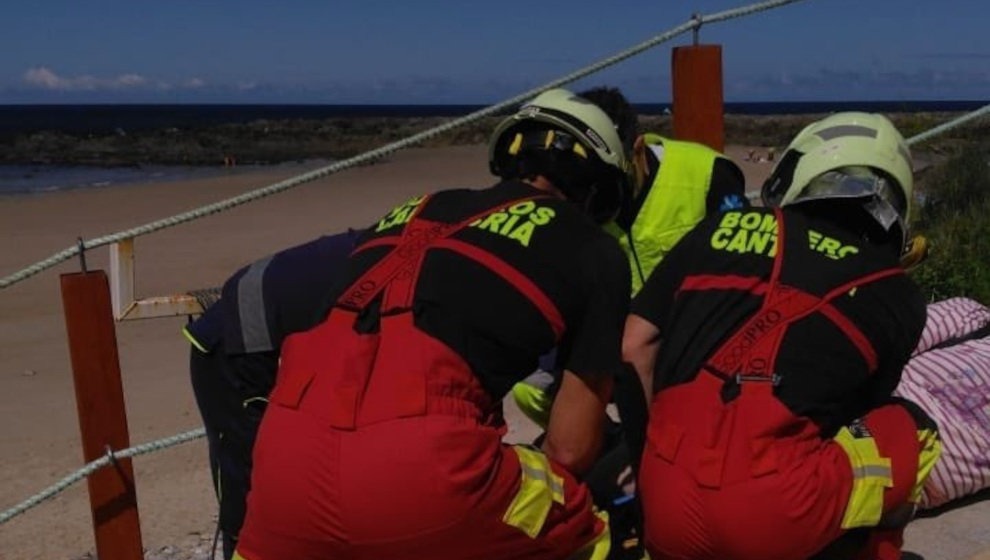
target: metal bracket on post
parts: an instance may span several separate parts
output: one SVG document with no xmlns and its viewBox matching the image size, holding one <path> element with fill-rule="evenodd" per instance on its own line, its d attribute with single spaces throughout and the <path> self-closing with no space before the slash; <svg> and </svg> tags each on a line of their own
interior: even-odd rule
<svg viewBox="0 0 990 560">
<path fill-rule="evenodd" d="M 110 281 L 112 308 L 115 320 L 119 321 L 123 319 L 134 302 L 134 238 L 129 238 L 110 245 Z"/>
<path fill-rule="evenodd" d="M 88 272 L 87 267 L 85 256 L 85 252 L 86 248 L 82 237 L 77 237 L 77 245 L 79 250 L 79 254 L 81 270 L 84 273 Z"/>
<path fill-rule="evenodd" d="M 202 314 L 203 308 L 194 296 L 187 294 L 180 294 L 152 297 L 135 300 L 134 290 L 135 278 L 135 259 L 134 238 L 129 238 L 110 245 L 110 281 L 113 316 L 116 321 L 150 318 Z"/>
<path fill-rule="evenodd" d="M 695 46 L 699 45 L 699 39 L 700 29 L 703 23 L 701 14 L 696 12 L 697 13 L 692 14 L 692 19 L 694 23 L 692 30 L 693 44 Z"/>
</svg>

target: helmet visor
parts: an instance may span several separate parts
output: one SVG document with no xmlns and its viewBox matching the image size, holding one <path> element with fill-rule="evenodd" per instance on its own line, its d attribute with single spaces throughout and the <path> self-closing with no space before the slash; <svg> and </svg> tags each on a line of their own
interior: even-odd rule
<svg viewBox="0 0 990 560">
<path fill-rule="evenodd" d="M 824 173 L 814 178 L 802 192 L 796 196 L 792 203 L 798 203 L 815 200 L 832 199 L 864 199 L 863 207 L 887 232 L 896 224 L 902 233 L 906 233 L 905 223 L 907 208 L 906 200 L 900 190 L 887 178 L 868 169 L 857 168 L 852 172 L 845 170 L 835 170 Z"/>
<path fill-rule="evenodd" d="M 794 202 L 830 198 L 863 198 L 874 196 L 884 201 L 892 207 L 898 214 L 902 215 L 906 213 L 906 201 L 898 188 L 891 183 L 886 177 L 870 172 L 858 172 L 854 174 L 841 170 L 833 170 L 817 176 L 795 197 Z"/>
</svg>

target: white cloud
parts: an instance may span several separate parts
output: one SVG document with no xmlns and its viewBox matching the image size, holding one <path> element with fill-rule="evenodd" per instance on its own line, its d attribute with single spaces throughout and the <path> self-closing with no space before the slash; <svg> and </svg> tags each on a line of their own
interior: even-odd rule
<svg viewBox="0 0 990 560">
<path fill-rule="evenodd" d="M 135 74 L 125 74 L 109 81 L 111 86 L 126 87 L 140 86 L 147 83 L 147 79 L 142 76 Z"/>
<path fill-rule="evenodd" d="M 72 92 L 85 91 L 128 90 L 149 89 L 169 90 L 175 87 L 191 88 L 193 89 L 202 87 L 206 84 L 202 79 L 192 78 L 183 82 L 179 87 L 168 82 L 157 80 L 152 80 L 140 74 L 134 73 L 128 73 L 108 78 L 100 78 L 89 75 L 69 76 L 61 76 L 49 68 L 41 66 L 28 69 L 23 75 L 23 82 L 29 86 L 43 90 Z"/>
<path fill-rule="evenodd" d="M 65 85 L 63 79 L 59 77 L 46 67 L 39 67 L 37 68 L 32 68 L 26 71 L 23 77 L 24 81 L 29 84 L 47 89 L 63 89 Z"/>
</svg>

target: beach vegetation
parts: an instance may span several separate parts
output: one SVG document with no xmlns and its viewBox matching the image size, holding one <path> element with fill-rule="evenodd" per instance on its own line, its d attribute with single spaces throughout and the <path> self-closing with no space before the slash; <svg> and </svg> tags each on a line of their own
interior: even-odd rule
<svg viewBox="0 0 990 560">
<path fill-rule="evenodd" d="M 926 172 L 919 185 L 915 225 L 915 230 L 928 238 L 932 249 L 929 258 L 912 272 L 913 277 L 932 301 L 958 296 L 969 297 L 985 304 L 990 303 L 990 141 L 969 143 L 955 154 Z"/>
</svg>

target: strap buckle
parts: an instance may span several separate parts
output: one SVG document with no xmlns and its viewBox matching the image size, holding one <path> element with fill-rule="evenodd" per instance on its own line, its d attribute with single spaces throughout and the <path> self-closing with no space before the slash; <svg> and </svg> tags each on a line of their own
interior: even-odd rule
<svg viewBox="0 0 990 560">
<path fill-rule="evenodd" d="M 779 374 L 774 373 L 769 376 L 761 375 L 747 375 L 740 373 L 734 375 L 735 384 L 740 385 L 745 382 L 768 382 L 775 387 L 780 384 L 782 378 Z"/>
</svg>

